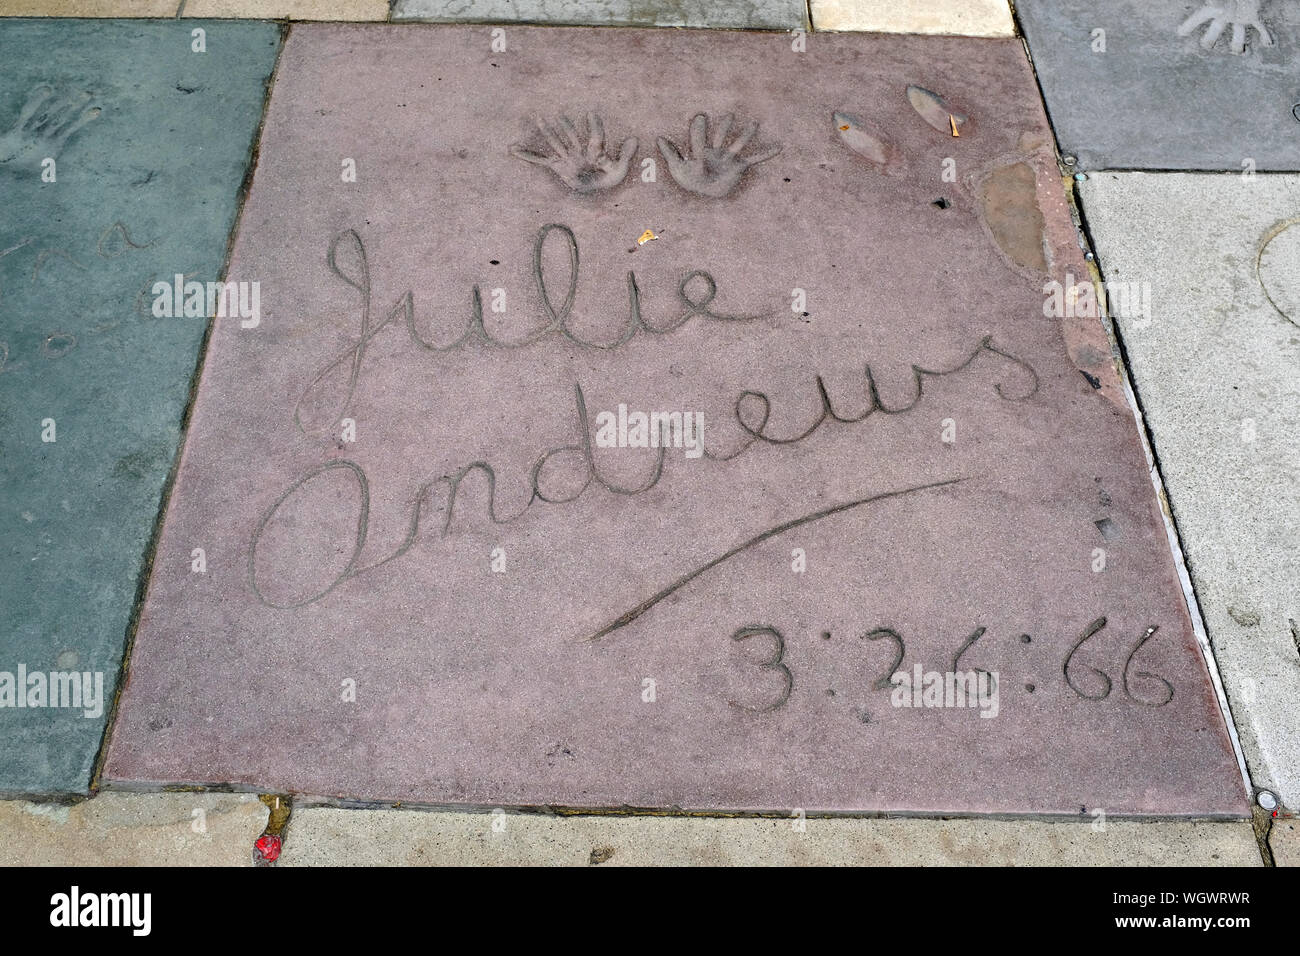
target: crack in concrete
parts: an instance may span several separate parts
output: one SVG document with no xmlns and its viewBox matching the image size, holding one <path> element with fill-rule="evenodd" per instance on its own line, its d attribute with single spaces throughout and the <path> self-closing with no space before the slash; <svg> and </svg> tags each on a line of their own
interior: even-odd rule
<svg viewBox="0 0 1300 956">
<path fill-rule="evenodd" d="M 1269 811 L 1258 805 L 1257 799 L 1252 806 L 1252 825 L 1257 843 L 1265 866 L 1272 867 L 1276 866 L 1269 839 L 1273 824 L 1273 811 Z"/>
<path fill-rule="evenodd" d="M 261 794 L 258 799 L 268 807 L 269 813 L 267 824 L 255 842 L 253 849 L 253 861 L 256 866 L 274 866 L 283 852 L 284 831 L 291 818 L 293 803 L 292 796 L 287 794 Z"/>
</svg>

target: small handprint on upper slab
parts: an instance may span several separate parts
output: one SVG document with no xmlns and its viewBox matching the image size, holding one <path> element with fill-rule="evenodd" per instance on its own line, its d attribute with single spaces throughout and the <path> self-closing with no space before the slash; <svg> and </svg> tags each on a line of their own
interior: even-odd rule
<svg viewBox="0 0 1300 956">
<path fill-rule="evenodd" d="M 510 153 L 517 158 L 549 169 L 567 186 L 576 193 L 587 194 L 609 189 L 620 184 L 626 178 L 631 160 L 637 149 L 637 139 L 631 136 L 623 142 L 617 154 L 612 155 L 605 149 L 603 121 L 596 113 L 588 113 L 585 143 L 573 121 L 562 115 L 553 127 L 539 118 L 536 125 L 553 152 L 553 156 L 517 144 L 510 148 Z"/>
<path fill-rule="evenodd" d="M 0 134 L 0 168 L 23 173 L 40 172 L 43 160 L 56 157 L 70 137 L 101 113 L 99 106 L 91 106 L 92 94 L 83 93 L 60 97 L 49 86 L 40 86 L 33 90 L 21 110 L 17 121 L 12 128 Z"/>
<path fill-rule="evenodd" d="M 714 128 L 711 145 L 708 141 L 708 119 L 704 113 L 694 115 L 689 128 L 689 154 L 684 156 L 675 144 L 663 137 L 658 137 L 657 144 L 667 163 L 670 174 L 681 187 L 693 193 L 712 198 L 723 198 L 732 192 L 747 169 L 772 158 L 781 152 L 781 145 L 767 146 L 746 157 L 739 156 L 757 134 L 758 123 L 752 120 L 729 145 L 724 145 L 733 125 L 733 116 L 727 113 Z"/>
<path fill-rule="evenodd" d="M 1240 55 L 1245 52 L 1249 29 L 1253 28 L 1259 35 L 1259 46 L 1270 47 L 1275 44 L 1261 18 L 1260 9 L 1261 0 L 1216 0 L 1202 6 L 1188 17 L 1178 29 L 1178 36 L 1186 37 L 1208 22 L 1209 25 L 1201 39 L 1201 45 L 1206 51 L 1213 48 L 1228 26 L 1233 26 L 1230 45 L 1231 53 Z"/>
</svg>

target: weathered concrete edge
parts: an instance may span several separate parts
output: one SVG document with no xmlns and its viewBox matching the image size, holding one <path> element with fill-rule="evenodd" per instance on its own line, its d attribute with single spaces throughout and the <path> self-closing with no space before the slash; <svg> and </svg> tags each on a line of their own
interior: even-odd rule
<svg viewBox="0 0 1300 956">
<path fill-rule="evenodd" d="M 558 816 L 789 819 L 789 808 L 728 810 L 682 806 L 641 807 L 632 805 L 590 806 L 559 804 L 520 804 L 446 803 L 351 797 L 344 795 L 301 793 L 260 786 L 207 781 L 152 783 L 142 781 L 106 779 L 100 782 L 96 792 L 140 794 L 189 792 L 204 793 L 243 793 L 273 796 L 281 794 L 291 796 L 295 809 L 324 808 L 365 811 L 384 810 L 411 810 L 417 812 L 489 813 L 499 811 L 509 814 Z M 1092 817 L 1075 813 L 1021 812 L 972 813 L 964 811 L 856 810 L 805 810 L 807 819 L 864 819 L 1077 822 L 1090 821 Z M 1237 822 L 1251 819 L 1250 813 L 1107 813 L 1107 819 L 1141 822 L 1189 823 L 1202 822 Z M 18 794 L 17 799 L 33 800 L 30 796 Z"/>
<path fill-rule="evenodd" d="M 1258 789 L 1252 781 L 1248 765 L 1192 579 L 1186 563 L 1181 537 L 1166 490 L 1163 474 L 1154 444 L 1154 436 L 1148 424 L 1128 366 L 1127 353 L 1122 336 L 1109 311 L 1109 302 L 1103 302 L 1101 320 L 1111 342 L 1113 358 L 1135 421 L 1149 469 L 1149 475 L 1158 500 L 1167 537 L 1194 631 L 1237 761 L 1247 802 L 1253 806 Z M 1095 245 L 1084 206 L 1071 178 L 1067 179 L 1069 203 L 1087 247 L 1093 282 L 1105 282 L 1102 265 L 1095 255 Z"/>
</svg>

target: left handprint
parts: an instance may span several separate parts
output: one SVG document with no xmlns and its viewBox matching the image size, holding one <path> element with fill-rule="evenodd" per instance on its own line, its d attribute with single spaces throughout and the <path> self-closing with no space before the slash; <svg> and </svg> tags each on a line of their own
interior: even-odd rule
<svg viewBox="0 0 1300 956">
<path fill-rule="evenodd" d="M 101 107 L 89 105 L 93 97 L 89 92 L 66 97 L 57 97 L 50 86 L 39 86 L 31 92 L 13 127 L 0 134 L 0 168 L 23 172 L 40 172 L 43 160 L 55 157 L 70 137 L 101 113 Z"/>
<path fill-rule="evenodd" d="M 561 116 L 553 128 L 539 117 L 537 126 L 552 150 L 553 156 L 517 144 L 510 148 L 511 155 L 530 163 L 548 168 L 569 188 L 578 194 L 589 194 L 617 186 L 626 178 L 631 160 L 637 149 L 637 139 L 631 136 L 623 142 L 617 154 L 612 155 L 606 151 L 603 124 L 600 117 L 594 113 L 588 113 L 585 145 L 575 125 L 565 116 Z"/>
</svg>

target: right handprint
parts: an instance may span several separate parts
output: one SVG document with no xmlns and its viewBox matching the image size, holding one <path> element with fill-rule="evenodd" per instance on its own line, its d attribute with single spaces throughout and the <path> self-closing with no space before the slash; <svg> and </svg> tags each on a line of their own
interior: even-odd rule
<svg viewBox="0 0 1300 956">
<path fill-rule="evenodd" d="M 0 133 L 0 170 L 9 170 L 22 174 L 41 173 L 43 159 L 56 157 L 70 137 L 102 113 L 100 106 L 90 106 L 94 96 L 89 92 L 65 97 L 57 95 L 51 87 L 42 85 L 32 90 L 13 127 Z"/>
<path fill-rule="evenodd" d="M 670 141 L 663 137 L 658 137 L 657 144 L 667 163 L 670 174 L 681 187 L 695 194 L 713 198 L 723 198 L 732 192 L 747 169 L 779 154 L 782 148 L 779 144 L 765 147 L 746 157 L 738 155 L 746 148 L 757 133 L 758 123 L 752 120 L 729 145 L 725 145 L 733 123 L 733 116 L 727 113 L 714 128 L 710 146 L 709 141 L 708 118 L 701 112 L 693 117 L 689 130 L 689 151 L 686 156 Z"/>
<path fill-rule="evenodd" d="M 1201 46 L 1208 50 L 1213 48 L 1228 26 L 1232 26 L 1231 48 L 1232 54 L 1241 54 L 1245 52 L 1248 29 L 1252 27 L 1258 32 L 1260 47 L 1272 47 L 1274 41 L 1260 18 L 1260 0 L 1218 0 L 1206 4 L 1188 17 L 1178 29 L 1178 36 L 1186 37 L 1206 23 L 1210 23 L 1201 40 Z"/>
</svg>

